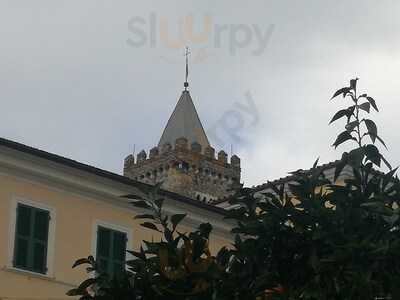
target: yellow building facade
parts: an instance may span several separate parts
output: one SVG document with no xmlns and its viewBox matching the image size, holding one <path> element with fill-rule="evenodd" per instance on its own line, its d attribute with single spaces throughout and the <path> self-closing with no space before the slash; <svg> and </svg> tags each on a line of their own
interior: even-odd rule
<svg viewBox="0 0 400 300">
<path fill-rule="evenodd" d="M 155 232 L 139 226 L 140 222 L 132 218 L 137 214 L 143 212 L 131 205 L 128 199 L 121 197 L 128 194 L 138 194 L 150 187 L 120 175 L 112 173 L 46 152 L 4 139 L 0 139 L 0 300 L 72 299 L 64 294 L 88 276 L 83 268 L 72 269 L 72 265 L 76 259 L 92 255 L 96 257 L 98 250 L 99 229 L 106 229 L 126 237 L 126 249 L 137 249 L 143 240 L 150 240 L 155 236 Z M 164 208 L 168 214 L 187 213 L 187 217 L 182 224 L 182 231 L 194 229 L 202 222 L 210 222 L 214 228 L 211 238 L 211 248 L 214 252 L 221 247 L 230 243 L 230 225 L 224 218 L 224 210 L 168 191 L 160 191 L 165 200 Z"/>
</svg>

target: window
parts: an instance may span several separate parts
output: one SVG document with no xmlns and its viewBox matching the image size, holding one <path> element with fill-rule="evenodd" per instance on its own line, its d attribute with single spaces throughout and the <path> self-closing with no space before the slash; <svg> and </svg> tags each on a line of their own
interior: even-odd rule
<svg viewBox="0 0 400 300">
<path fill-rule="evenodd" d="M 13 267 L 37 273 L 46 274 L 47 270 L 48 243 L 49 231 L 50 211 L 20 203 L 17 203 L 17 209 L 14 248 L 13 261 Z"/>
<path fill-rule="evenodd" d="M 181 161 L 181 167 L 184 171 L 188 171 L 189 169 L 189 163 L 185 162 L 184 160 L 182 163 Z"/>
<path fill-rule="evenodd" d="M 127 243 L 127 233 L 116 230 L 110 229 L 103 226 L 97 226 L 97 237 L 96 258 L 99 264 L 99 267 L 101 271 L 105 272 L 111 276 L 115 276 L 122 272 L 125 268 L 126 255 Z"/>
</svg>

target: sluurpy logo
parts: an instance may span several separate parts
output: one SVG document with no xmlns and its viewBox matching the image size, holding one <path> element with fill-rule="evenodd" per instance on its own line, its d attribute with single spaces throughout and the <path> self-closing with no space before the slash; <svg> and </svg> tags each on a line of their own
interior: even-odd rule
<svg viewBox="0 0 400 300">
<path fill-rule="evenodd" d="M 190 44 L 192 49 L 197 51 L 193 55 L 194 62 L 198 62 L 204 60 L 218 50 L 224 51 L 233 56 L 237 55 L 241 51 L 247 50 L 251 55 L 258 56 L 264 53 L 274 30 L 274 24 L 270 24 L 264 28 L 257 24 L 224 24 L 216 23 L 211 15 L 203 15 L 202 18 L 197 18 L 202 21 L 196 24 L 194 14 L 185 15 L 174 22 L 170 19 L 164 16 L 158 16 L 154 11 L 146 17 L 136 16 L 131 18 L 128 23 L 128 30 L 130 35 L 127 41 L 128 45 L 135 48 L 142 47 L 151 47 L 149 48 L 163 47 L 171 49 L 181 49 Z"/>
</svg>

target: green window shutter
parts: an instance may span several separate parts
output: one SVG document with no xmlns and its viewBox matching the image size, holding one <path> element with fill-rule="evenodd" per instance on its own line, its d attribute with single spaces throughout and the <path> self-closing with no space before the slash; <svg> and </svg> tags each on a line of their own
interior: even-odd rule
<svg viewBox="0 0 400 300">
<path fill-rule="evenodd" d="M 108 264 L 110 257 L 110 251 L 111 235 L 111 231 L 105 227 L 99 226 L 97 232 L 97 251 L 96 258 L 101 272 L 108 272 L 109 271 Z"/>
<path fill-rule="evenodd" d="M 32 208 L 24 205 L 18 204 L 17 211 L 16 229 L 14 249 L 14 267 L 21 268 L 28 268 L 28 259 L 30 248 L 29 250 L 31 228 L 32 218 Z"/>
<path fill-rule="evenodd" d="M 100 271 L 105 272 L 109 275 L 112 276 L 116 275 L 124 270 L 126 257 L 126 249 L 127 237 L 125 233 L 100 226 L 99 225 L 97 233 L 97 251 L 96 258 L 100 268 Z"/>
<path fill-rule="evenodd" d="M 43 210 L 39 209 L 34 209 L 34 220 L 35 220 L 33 228 L 34 228 L 33 233 L 33 240 L 32 238 L 33 246 L 33 256 L 32 260 L 33 271 L 41 273 L 46 273 L 47 269 L 47 257 L 48 239 L 49 225 L 50 215 L 48 211 Z"/>
<path fill-rule="evenodd" d="M 16 236 L 15 234 L 14 266 L 16 267 L 39 273 L 45 274 L 47 270 L 47 259 L 48 237 L 50 214 L 48 211 L 22 204 L 18 204 L 17 209 Z"/>
<path fill-rule="evenodd" d="M 113 274 L 117 275 L 123 271 L 125 267 L 126 255 L 126 250 L 127 238 L 126 233 L 115 231 L 113 235 Z"/>
</svg>

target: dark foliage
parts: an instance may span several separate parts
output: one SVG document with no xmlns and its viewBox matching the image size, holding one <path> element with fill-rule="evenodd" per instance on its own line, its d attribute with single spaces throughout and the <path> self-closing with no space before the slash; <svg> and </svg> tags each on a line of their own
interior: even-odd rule
<svg viewBox="0 0 400 300">
<path fill-rule="evenodd" d="M 235 237 L 233 244 L 228 248 L 223 248 L 213 257 L 208 249 L 209 235 L 212 229 L 210 224 L 201 224 L 197 230 L 191 233 L 180 233 L 177 227 L 186 215 L 164 215 L 162 208 L 163 200 L 158 198 L 157 188 L 145 197 L 129 195 L 135 206 L 148 210 L 146 214 L 135 217 L 145 221 L 140 225 L 163 235 L 159 242 L 145 241 L 139 252 L 129 251 L 136 258 L 128 262 L 129 270 L 122 278 L 110 279 L 107 275 L 96 272 L 96 263 L 92 257 L 78 260 L 74 266 L 88 264 L 88 270 L 96 275 L 85 281 L 77 288 L 70 291 L 68 295 L 79 295 L 83 299 L 241 299 L 286 299 L 323 300 L 400 299 L 400 236 L 399 203 L 400 183 L 395 173 L 376 145 L 377 141 L 386 147 L 378 132 L 376 124 L 370 119 L 362 116 L 378 109 L 375 100 L 366 94 L 357 95 L 357 79 L 352 79 L 350 85 L 334 93 L 332 99 L 341 96 L 351 101 L 351 106 L 336 113 L 330 122 L 346 119 L 345 130 L 340 133 L 333 144 L 335 148 L 346 142 L 354 142 L 356 146 L 352 151 L 343 153 L 341 160 L 337 162 L 333 180 L 327 178 L 324 168 L 318 166 L 318 160 L 310 170 L 294 172 L 291 182 L 277 186 L 272 184 L 262 193 L 246 188 L 240 190 L 231 202 L 238 205 L 237 209 L 230 211 L 230 218 L 235 220 L 237 225 L 233 230 Z M 383 162 L 390 170 L 386 173 L 377 170 Z"/>
</svg>

